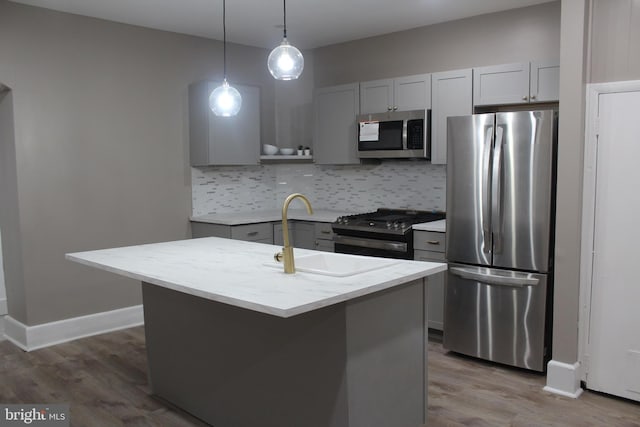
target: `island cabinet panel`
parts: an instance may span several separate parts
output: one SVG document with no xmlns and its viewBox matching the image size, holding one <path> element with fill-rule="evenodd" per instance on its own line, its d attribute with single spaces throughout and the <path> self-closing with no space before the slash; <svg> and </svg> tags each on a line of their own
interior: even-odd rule
<svg viewBox="0 0 640 427">
<path fill-rule="evenodd" d="M 213 114 L 209 106 L 209 95 L 221 82 L 202 81 L 189 85 L 189 121 L 190 163 L 193 166 L 220 165 L 254 165 L 259 164 L 260 149 L 260 89 L 254 86 L 242 85 L 233 85 L 242 95 L 242 106 L 238 114 L 233 117 L 219 117 Z"/>
<path fill-rule="evenodd" d="M 261 223 L 233 226 L 217 224 L 196 222 L 191 222 L 192 238 L 209 237 L 218 237 L 272 244 L 273 244 L 273 227 L 271 223 Z"/>
<path fill-rule="evenodd" d="M 414 232 L 414 259 L 419 261 L 436 262 L 446 262 L 445 255 L 445 249 L 446 233 L 416 230 Z M 446 277 L 445 272 L 432 275 L 428 279 L 427 293 L 428 315 L 428 328 L 443 331 L 444 311 L 444 292 Z"/>
<path fill-rule="evenodd" d="M 357 156 L 357 127 L 356 118 L 359 113 L 359 87 L 357 83 L 316 89 L 315 95 L 315 106 L 314 141 L 313 145 L 315 162 L 319 164 L 359 164 L 360 160 Z"/>
<path fill-rule="evenodd" d="M 432 74 L 432 151 L 431 162 L 434 164 L 446 164 L 447 160 L 447 118 L 450 116 L 468 115 L 472 113 L 472 69 L 463 69 L 436 73 Z"/>
<path fill-rule="evenodd" d="M 197 297 L 143 282 L 145 329 L 150 381 L 153 394 L 172 403 L 212 425 L 276 427 L 289 426 L 322 427 L 414 427 L 426 424 L 427 402 L 426 339 L 424 294 L 425 282 L 420 279 L 397 287 L 287 318 L 260 313 Z"/>
</svg>

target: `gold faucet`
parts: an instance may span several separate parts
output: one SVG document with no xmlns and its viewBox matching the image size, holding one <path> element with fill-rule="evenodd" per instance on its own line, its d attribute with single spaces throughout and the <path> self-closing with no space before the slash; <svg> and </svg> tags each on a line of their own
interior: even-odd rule
<svg viewBox="0 0 640 427">
<path fill-rule="evenodd" d="M 293 193 L 285 199 L 282 210 L 282 220 L 283 238 L 284 246 L 281 252 L 275 254 L 274 259 L 278 262 L 284 262 L 284 272 L 288 274 L 295 273 L 295 266 L 293 248 L 290 243 L 287 220 L 287 214 L 290 203 L 296 198 L 300 198 L 305 204 L 309 214 L 314 214 L 310 203 L 306 196 L 299 193 Z"/>
</svg>

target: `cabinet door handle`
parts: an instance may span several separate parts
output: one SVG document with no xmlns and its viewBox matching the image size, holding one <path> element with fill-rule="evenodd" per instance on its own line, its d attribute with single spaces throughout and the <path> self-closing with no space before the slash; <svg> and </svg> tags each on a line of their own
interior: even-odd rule
<svg viewBox="0 0 640 427">
<path fill-rule="evenodd" d="M 428 244 L 437 245 L 441 244 L 440 243 L 440 241 L 434 240 L 431 240 L 427 241 Z"/>
<path fill-rule="evenodd" d="M 395 106 L 393 108 L 394 111 L 398 110 L 398 108 L 399 107 Z"/>
<path fill-rule="evenodd" d="M 256 231 L 250 231 L 252 232 L 248 232 L 247 235 L 248 236 L 254 236 L 258 234 L 258 232 Z"/>
<path fill-rule="evenodd" d="M 391 105 L 390 107 L 389 105 L 387 108 L 387 111 L 391 111 L 392 109 Z"/>
<path fill-rule="evenodd" d="M 533 100 L 536 99 L 536 95 L 531 95 L 531 99 Z"/>
<path fill-rule="evenodd" d="M 528 99 L 528 96 L 523 96 L 522 100 L 523 99 L 525 101 L 529 100 Z"/>
</svg>

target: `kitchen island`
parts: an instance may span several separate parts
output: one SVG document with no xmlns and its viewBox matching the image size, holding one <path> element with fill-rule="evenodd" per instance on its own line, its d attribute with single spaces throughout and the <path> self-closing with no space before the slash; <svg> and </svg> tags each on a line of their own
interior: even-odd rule
<svg viewBox="0 0 640 427">
<path fill-rule="evenodd" d="M 70 260 L 142 281 L 146 341 L 149 365 L 149 377 L 153 393 L 215 426 L 363 426 L 419 426 L 426 422 L 427 374 L 426 277 L 446 269 L 446 264 L 368 258 L 386 265 L 361 273 L 343 277 L 301 272 L 286 275 L 272 257 L 280 248 L 272 245 L 218 238 L 204 238 L 68 254 Z M 295 249 L 296 259 L 319 252 Z M 359 257 L 329 253 L 357 264 Z"/>
</svg>

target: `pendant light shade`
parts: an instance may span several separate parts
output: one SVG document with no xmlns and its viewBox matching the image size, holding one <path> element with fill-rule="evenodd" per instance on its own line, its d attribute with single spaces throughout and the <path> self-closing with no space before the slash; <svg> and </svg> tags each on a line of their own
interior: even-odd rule
<svg viewBox="0 0 640 427">
<path fill-rule="evenodd" d="M 224 76 L 222 84 L 212 91 L 209 97 L 209 106 L 210 108 L 216 116 L 229 117 L 237 115 L 242 105 L 242 99 L 239 91 L 230 85 L 227 80 L 226 65 L 226 0 L 223 0 L 223 68 L 223 76 Z"/>
<path fill-rule="evenodd" d="M 284 38 L 280 45 L 272 50 L 268 58 L 268 69 L 274 78 L 280 80 L 290 80 L 297 79 L 302 73 L 304 66 L 304 58 L 300 51 L 295 47 L 289 44 L 286 38 Z"/>
<path fill-rule="evenodd" d="M 284 24 L 283 39 L 280 45 L 272 50 L 268 58 L 268 68 L 273 77 L 278 80 L 293 80 L 298 78 L 301 74 L 304 68 L 304 58 L 300 51 L 289 43 L 287 39 L 286 20 L 286 0 L 283 0 L 283 12 Z"/>
<path fill-rule="evenodd" d="M 242 105 L 242 99 L 238 90 L 228 84 L 228 83 L 225 77 L 221 86 L 219 86 L 209 95 L 209 105 L 214 114 L 218 116 L 228 117 L 237 115 Z"/>
</svg>

